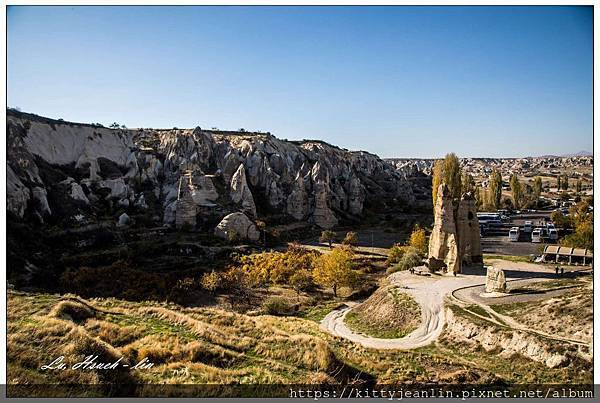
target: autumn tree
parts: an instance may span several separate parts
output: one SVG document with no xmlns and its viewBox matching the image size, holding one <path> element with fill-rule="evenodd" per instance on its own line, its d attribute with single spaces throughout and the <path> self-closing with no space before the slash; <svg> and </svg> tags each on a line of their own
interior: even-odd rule
<svg viewBox="0 0 600 403">
<path fill-rule="evenodd" d="M 502 191 L 502 178 L 500 172 L 494 168 L 493 169 L 489 179 L 490 197 L 490 203 L 494 209 L 498 209 L 501 203 Z"/>
<path fill-rule="evenodd" d="M 520 183 L 516 174 L 513 174 L 510 178 L 510 185 L 513 197 L 513 203 L 516 209 L 519 209 L 523 200 L 523 195 L 521 183 Z"/>
<path fill-rule="evenodd" d="M 202 288 L 212 294 L 219 288 L 220 284 L 220 277 L 218 273 L 213 271 L 210 273 L 206 273 L 201 277 L 200 284 Z"/>
<path fill-rule="evenodd" d="M 324 287 L 331 287 L 335 296 L 337 297 L 337 292 L 340 287 L 347 286 L 352 286 L 355 282 L 357 277 L 356 273 L 352 270 L 352 262 L 353 252 L 347 248 L 335 248 L 329 253 L 323 254 L 316 258 L 314 263 L 313 276 L 315 282 Z"/>
<path fill-rule="evenodd" d="M 470 193 L 474 196 L 476 191 L 476 186 L 475 181 L 473 177 L 470 173 L 464 173 L 462 179 L 462 193 Z"/>
<path fill-rule="evenodd" d="M 266 224 L 264 221 L 258 220 L 255 223 L 258 230 L 262 233 L 263 237 L 263 245 L 266 249 Z"/>
<path fill-rule="evenodd" d="M 330 249 L 332 247 L 332 243 L 335 239 L 336 233 L 330 230 L 326 230 L 321 233 L 321 235 L 319 241 L 328 243 Z"/>
<path fill-rule="evenodd" d="M 443 180 L 443 170 L 444 164 L 442 160 L 436 160 L 433 167 L 432 174 L 432 193 L 433 203 L 434 209 L 437 199 L 437 194 L 439 186 Z"/>
<path fill-rule="evenodd" d="M 358 242 L 358 237 L 356 232 L 350 231 L 349 233 L 348 231 L 343 241 L 341 242 L 345 245 L 351 246 L 351 247 L 356 245 Z"/>
<path fill-rule="evenodd" d="M 461 172 L 459 160 L 457 156 L 453 153 L 450 153 L 445 156 L 444 163 L 444 171 L 443 180 L 448 186 L 453 199 L 459 199 L 461 196 L 461 192 L 462 188 L 461 183 Z"/>
<path fill-rule="evenodd" d="M 426 254 L 427 252 L 427 244 L 426 235 L 426 231 L 417 224 L 414 227 L 409 240 L 409 246 L 415 248 L 419 253 Z"/>
</svg>

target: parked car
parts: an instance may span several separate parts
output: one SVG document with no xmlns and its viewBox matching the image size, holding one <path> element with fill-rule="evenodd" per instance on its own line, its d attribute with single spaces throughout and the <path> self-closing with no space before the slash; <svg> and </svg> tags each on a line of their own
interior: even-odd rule
<svg viewBox="0 0 600 403">
<path fill-rule="evenodd" d="M 532 231 L 531 236 L 531 242 L 534 243 L 541 243 L 543 238 L 542 237 L 542 229 L 540 228 L 536 228 Z"/>
<path fill-rule="evenodd" d="M 509 241 L 513 242 L 517 242 L 519 239 L 519 235 L 520 231 L 519 227 L 515 227 L 517 226 L 513 227 L 509 230 Z"/>
</svg>

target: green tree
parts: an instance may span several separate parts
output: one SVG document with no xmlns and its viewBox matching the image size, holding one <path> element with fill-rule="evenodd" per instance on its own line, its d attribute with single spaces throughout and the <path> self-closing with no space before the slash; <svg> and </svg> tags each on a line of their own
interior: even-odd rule
<svg viewBox="0 0 600 403">
<path fill-rule="evenodd" d="M 581 193 L 582 189 L 582 182 L 579 178 L 576 182 L 576 191 L 577 193 Z"/>
<path fill-rule="evenodd" d="M 537 202 L 538 204 L 541 195 L 542 189 L 542 181 L 541 177 L 537 176 L 534 180 L 533 187 L 533 192 L 536 204 Z"/>
<path fill-rule="evenodd" d="M 568 190 L 569 184 L 569 179 L 567 174 L 565 172 L 562 176 L 561 185 L 562 183 L 562 189 L 564 190 Z"/>
<path fill-rule="evenodd" d="M 516 174 L 513 174 L 510 178 L 510 185 L 513 197 L 513 203 L 516 209 L 520 209 L 523 199 L 523 195 L 521 183 L 520 183 Z"/>
<path fill-rule="evenodd" d="M 557 191 L 560 191 L 561 189 L 561 178 L 559 175 L 557 178 Z"/>
<path fill-rule="evenodd" d="M 330 253 L 326 253 L 321 255 L 315 259 L 315 266 L 313 270 L 313 277 L 315 282 L 320 285 L 326 287 L 331 287 L 336 298 L 337 292 L 340 286 L 354 286 L 358 275 L 352 269 L 352 262 L 353 252 L 347 248 L 338 247 L 333 249 Z"/>
<path fill-rule="evenodd" d="M 335 239 L 336 233 L 330 230 L 326 230 L 321 233 L 321 235 L 319 241 L 328 243 L 330 249 L 332 247 L 332 243 Z"/>
<path fill-rule="evenodd" d="M 490 197 L 490 203 L 493 208 L 497 210 L 500 206 L 502 194 L 502 178 L 500 172 L 494 168 L 493 169 L 489 179 Z"/>
</svg>

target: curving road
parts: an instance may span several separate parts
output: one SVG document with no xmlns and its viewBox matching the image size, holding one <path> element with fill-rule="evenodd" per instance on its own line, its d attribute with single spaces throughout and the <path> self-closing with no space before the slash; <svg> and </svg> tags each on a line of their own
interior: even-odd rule
<svg viewBox="0 0 600 403">
<path fill-rule="evenodd" d="M 406 293 L 411 295 L 420 306 L 421 310 L 421 323 L 419 327 L 405 337 L 396 339 L 381 339 L 354 332 L 344 323 L 344 317 L 356 303 L 349 303 L 343 308 L 331 312 L 322 320 L 320 328 L 336 336 L 342 337 L 368 348 L 383 349 L 413 349 L 427 345 L 436 340 L 442 333 L 445 321 L 444 299 L 448 293 L 460 287 L 484 282 L 484 276 L 466 276 L 460 275 L 456 277 L 436 276 L 428 277 L 412 275 L 407 272 L 397 272 L 388 277 L 391 283 L 390 287 L 399 285 Z"/>
<path fill-rule="evenodd" d="M 448 294 L 456 302 L 463 305 L 478 305 L 489 313 L 489 318 L 473 313 L 484 320 L 513 329 L 535 333 L 544 337 L 576 344 L 585 344 L 582 341 L 559 337 L 528 328 L 507 316 L 499 314 L 487 305 L 528 301 L 553 297 L 568 291 L 568 288 L 531 295 L 526 294 L 492 298 L 483 298 L 479 296 L 483 291 L 485 280 L 485 271 L 480 269 L 474 272 L 452 276 L 418 276 L 405 272 L 399 272 L 389 275 L 390 287 L 396 286 L 412 296 L 421 308 L 421 325 L 405 337 L 396 339 L 384 339 L 371 337 L 351 330 L 344 322 L 345 315 L 358 303 L 349 301 L 343 308 L 332 311 L 322 321 L 319 328 L 336 336 L 342 337 L 368 348 L 381 349 L 399 349 L 404 350 L 418 348 L 430 344 L 440 336 L 446 322 L 444 303 L 445 298 Z M 519 271 L 526 273 L 528 277 L 508 280 L 513 287 L 550 278 L 548 269 L 542 266 L 528 263 L 514 263 L 497 259 L 493 264 L 506 270 L 515 270 L 515 266 L 519 266 Z"/>
</svg>

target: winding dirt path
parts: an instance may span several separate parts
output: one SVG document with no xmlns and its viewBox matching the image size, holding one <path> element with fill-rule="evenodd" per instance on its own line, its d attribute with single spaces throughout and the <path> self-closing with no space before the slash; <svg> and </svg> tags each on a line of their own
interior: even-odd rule
<svg viewBox="0 0 600 403">
<path fill-rule="evenodd" d="M 447 294 L 459 287 L 477 284 L 485 280 L 483 276 L 466 276 L 460 275 L 456 277 L 436 276 L 429 277 L 412 275 L 407 272 L 399 272 L 393 274 L 388 278 L 392 285 L 397 285 L 405 292 L 413 297 L 421 308 L 421 324 L 412 332 L 403 338 L 391 339 L 376 338 L 355 332 L 348 327 L 344 321 L 345 316 L 356 303 L 349 303 L 343 308 L 331 312 L 322 320 L 320 328 L 336 336 L 342 337 L 368 348 L 383 349 L 412 349 L 428 345 L 437 339 L 443 331 L 445 320 L 444 300 Z"/>
<path fill-rule="evenodd" d="M 403 338 L 391 339 L 374 338 L 351 330 L 344 322 L 345 315 L 358 303 L 349 301 L 343 308 L 332 311 L 321 321 L 320 328 L 336 336 L 342 337 L 368 348 L 409 350 L 425 346 L 436 340 L 441 334 L 446 322 L 444 302 L 446 295 L 461 305 L 477 305 L 486 311 L 490 316 L 475 315 L 487 321 L 509 328 L 534 333 L 546 338 L 577 344 L 585 344 L 583 341 L 556 336 L 528 328 L 508 316 L 498 313 L 488 306 L 494 304 L 521 302 L 550 298 L 568 291 L 568 288 L 533 295 L 521 294 L 495 298 L 483 298 L 479 296 L 483 291 L 485 280 L 485 271 L 479 270 L 468 274 L 461 274 L 457 276 L 418 276 L 405 272 L 398 272 L 387 277 L 391 284 L 399 287 L 414 298 L 421 308 L 421 323 L 419 327 Z M 498 260 L 493 262 L 495 266 L 508 270 L 517 271 L 517 279 L 507 279 L 513 287 L 535 282 L 551 279 L 551 273 L 543 266 L 527 263 L 517 263 Z"/>
</svg>

